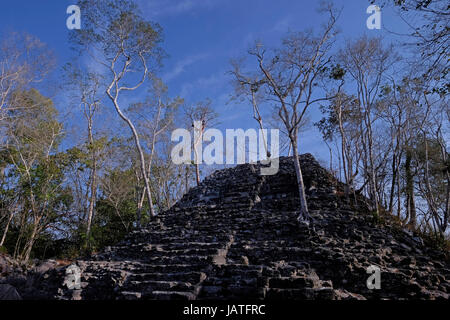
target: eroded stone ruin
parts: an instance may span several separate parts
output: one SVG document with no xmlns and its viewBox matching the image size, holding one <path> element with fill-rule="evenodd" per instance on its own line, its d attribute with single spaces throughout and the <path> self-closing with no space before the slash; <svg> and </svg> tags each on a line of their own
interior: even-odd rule
<svg viewBox="0 0 450 320">
<path fill-rule="evenodd" d="M 308 153 L 300 158 L 307 191 L 307 199 L 314 221 L 314 229 L 297 222 L 298 195 L 292 158 L 280 158 L 279 174 L 272 176 L 259 176 L 260 164 L 248 164 L 217 171 L 188 193 L 172 208 L 150 223 L 146 228 L 133 232 L 122 242 L 87 260 L 72 263 L 81 272 L 78 285 L 70 285 L 72 280 L 68 267 L 46 268 L 40 271 L 29 272 L 27 276 L 6 278 L 3 282 L 12 285 L 24 299 L 286 299 L 448 299 L 450 291 L 450 268 L 445 253 L 426 246 L 420 237 L 398 227 L 386 217 L 382 224 L 371 214 L 364 197 L 349 198 L 344 195 L 344 185 L 337 181 Z M 369 276 L 366 269 L 373 264 L 381 269 L 381 289 L 369 290 L 365 282 Z"/>
</svg>

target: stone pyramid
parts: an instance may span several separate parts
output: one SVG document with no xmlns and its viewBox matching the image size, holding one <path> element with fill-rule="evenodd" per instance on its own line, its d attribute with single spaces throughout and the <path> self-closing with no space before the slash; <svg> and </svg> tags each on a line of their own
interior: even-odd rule
<svg viewBox="0 0 450 320">
<path fill-rule="evenodd" d="M 175 205 L 144 228 L 133 232 L 122 242 L 87 260 L 77 261 L 73 264 L 80 272 L 78 285 L 70 286 L 71 277 L 68 267 L 50 270 L 42 274 L 36 274 L 27 286 L 19 287 L 20 294 L 27 299 L 180 299 L 188 300 L 205 299 L 416 299 L 449 298 L 450 289 L 450 267 L 444 253 L 427 247 L 420 237 L 398 227 L 387 218 L 382 224 L 370 212 L 363 196 L 348 199 L 344 194 L 344 185 L 339 182 L 310 155 L 306 154 L 300 157 L 307 193 L 308 204 L 314 220 L 314 229 L 298 222 L 298 200 L 296 179 L 292 157 L 281 157 L 279 173 L 270 177 L 259 175 L 261 164 L 246 164 L 217 171 L 191 190 Z M 381 289 L 368 289 L 366 282 L 370 275 L 366 269 L 372 265 L 380 267 Z"/>
</svg>

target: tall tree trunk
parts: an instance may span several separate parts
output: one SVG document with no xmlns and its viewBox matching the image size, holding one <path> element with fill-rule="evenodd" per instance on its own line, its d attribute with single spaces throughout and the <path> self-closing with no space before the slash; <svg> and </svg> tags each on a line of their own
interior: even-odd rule
<svg viewBox="0 0 450 320">
<path fill-rule="evenodd" d="M 368 149 L 369 153 L 370 177 L 371 198 L 372 202 L 373 200 L 375 206 L 376 214 L 379 214 L 379 201 L 378 197 L 377 178 L 375 170 L 374 154 L 373 149 L 373 142 L 372 127 L 370 114 L 370 110 L 366 113 L 367 117 L 367 124 L 366 122 L 368 137 Z"/>
<path fill-rule="evenodd" d="M 258 123 L 261 130 L 263 142 L 267 158 L 268 159 L 272 158 L 269 149 L 268 143 L 267 143 L 265 135 L 263 134 L 264 130 L 263 121 L 260 113 L 255 94 L 255 90 L 252 90 L 252 101 L 254 114 L 254 118 Z"/>
<path fill-rule="evenodd" d="M 20 253 L 19 254 L 22 239 L 24 236 L 24 230 L 25 226 L 26 214 L 24 213 L 23 212 L 20 216 L 20 220 L 19 227 L 20 225 L 19 232 L 15 245 L 13 254 L 13 258 L 16 259 L 18 258 Z"/>
<path fill-rule="evenodd" d="M 130 119 L 125 116 L 119 106 L 117 100 L 117 96 L 115 99 L 111 94 L 110 89 L 108 89 L 107 93 L 114 105 L 116 110 L 119 115 L 127 124 L 132 131 L 136 146 L 139 154 L 140 164 L 140 169 L 144 180 L 148 202 L 149 202 L 150 214 L 153 218 L 155 216 L 155 212 L 154 212 L 152 196 L 150 186 L 149 179 L 147 175 L 145 158 L 144 154 L 137 131 Z M 139 216 L 138 221 L 138 227 L 141 227 L 141 220 Z"/>
<path fill-rule="evenodd" d="M 450 173 L 448 168 L 446 169 L 447 187 L 447 192 L 446 199 L 445 210 L 442 224 L 441 233 L 444 234 L 448 226 L 449 221 L 450 209 Z"/>
<path fill-rule="evenodd" d="M 400 220 L 401 216 L 401 183 L 400 174 L 397 174 L 397 209 L 397 216 Z"/>
<path fill-rule="evenodd" d="M 90 200 L 88 213 L 87 230 L 86 232 L 88 244 L 89 242 L 90 237 L 91 233 L 91 230 L 94 213 L 95 204 L 96 200 L 96 191 L 97 187 L 96 182 L 96 176 L 95 178 L 96 173 L 96 169 L 94 169 L 92 175 L 93 173 L 93 177 L 91 185 L 91 195 Z"/>
<path fill-rule="evenodd" d="M 328 142 L 325 141 L 325 143 L 328 149 L 329 149 L 330 161 L 330 165 L 329 169 L 331 174 L 337 178 L 338 178 L 337 175 L 334 174 L 333 165 L 332 149 L 329 145 Z"/>
<path fill-rule="evenodd" d="M 449 221 L 450 211 L 450 166 L 448 158 L 448 154 L 447 152 L 445 143 L 443 139 L 438 138 L 438 141 L 441 148 L 442 161 L 445 166 L 444 173 L 445 178 L 446 176 L 447 184 L 447 190 L 445 206 L 444 213 L 440 230 L 441 234 L 443 235 L 447 229 Z M 440 128 L 439 127 L 438 133 L 440 132 Z"/>
<path fill-rule="evenodd" d="M 394 153 L 392 161 L 392 177 L 390 194 L 389 199 L 389 212 L 392 213 L 393 207 L 393 203 L 395 190 L 395 186 L 397 175 L 397 165 L 396 154 Z"/>
<path fill-rule="evenodd" d="M 188 191 L 189 181 L 189 166 L 187 163 L 185 170 L 185 193 L 189 192 Z"/>
<path fill-rule="evenodd" d="M 40 222 L 34 222 L 32 233 L 27 243 L 24 248 L 24 251 L 22 256 L 23 258 L 23 262 L 27 263 L 30 257 L 31 253 L 31 252 L 35 242 L 37 234 L 38 227 L 38 223 Z"/>
<path fill-rule="evenodd" d="M 196 172 L 196 179 L 197 187 L 200 183 L 200 177 L 199 164 L 197 163 L 195 164 Z"/>
<path fill-rule="evenodd" d="M 298 186 L 299 195 L 300 203 L 300 213 L 298 219 L 299 221 L 306 222 L 308 225 L 311 221 L 311 217 L 308 209 L 305 190 L 303 178 L 300 164 L 299 159 L 298 149 L 297 145 L 296 138 L 292 137 L 291 141 L 293 148 L 292 148 L 294 155 L 294 163 L 296 174 Z"/>
<path fill-rule="evenodd" d="M 90 191 L 90 195 L 87 222 L 86 239 L 88 247 L 90 243 L 91 229 L 93 219 L 95 203 L 96 201 L 97 179 L 96 174 L 97 176 L 97 166 L 93 135 L 92 130 L 92 122 L 90 122 L 88 126 L 88 130 L 89 142 L 91 147 L 92 157 L 92 163 Z"/>
<path fill-rule="evenodd" d="M 149 205 L 150 211 L 151 216 L 154 217 L 155 215 L 153 204 L 152 195 L 150 187 L 149 179 L 146 172 L 145 158 L 144 155 L 140 142 L 138 135 L 130 121 L 130 126 L 132 129 L 135 140 L 136 145 L 139 152 L 140 158 L 141 170 L 143 175 L 146 191 L 146 193 Z M 139 223 L 139 227 L 141 223 L 141 221 L 140 220 Z"/>
<path fill-rule="evenodd" d="M 137 200 L 137 208 L 136 221 L 138 226 L 140 226 L 142 221 L 142 211 L 143 205 L 146 195 L 146 194 L 145 190 L 142 191 L 142 195 L 140 192 L 139 194 L 139 188 L 136 189 L 138 189 Z"/>
<path fill-rule="evenodd" d="M 345 180 L 345 193 L 348 198 L 350 189 L 354 187 L 350 184 L 350 171 L 353 169 L 347 167 L 346 159 L 348 158 L 347 155 L 346 144 L 347 146 L 346 139 L 346 135 L 343 127 L 342 114 L 342 107 L 340 103 L 339 102 L 338 109 L 338 117 L 339 129 L 341 137 L 341 147 L 342 164 L 344 172 Z"/>
<path fill-rule="evenodd" d="M 14 215 L 14 213 L 12 210 L 11 212 L 6 225 L 4 230 L 2 238 L 0 242 L 0 247 L 3 246 L 6 239 L 7 234 L 9 229 L 10 224 Z"/>
<path fill-rule="evenodd" d="M 199 164 L 200 162 L 199 157 L 199 153 L 203 153 L 202 152 L 203 133 L 204 127 L 202 123 L 200 128 L 198 128 L 196 123 L 193 123 L 194 137 L 194 142 L 193 140 L 194 146 L 194 155 L 195 159 L 194 163 L 195 167 L 196 179 L 197 187 L 200 183 L 200 177 Z"/>
<path fill-rule="evenodd" d="M 415 205 L 414 188 L 414 184 L 412 170 L 411 166 L 412 158 L 412 154 L 410 149 L 408 148 L 406 152 L 405 168 L 406 180 L 406 197 L 407 205 L 406 205 L 408 213 L 409 220 L 408 225 L 415 229 L 416 226 L 416 210 Z"/>
</svg>

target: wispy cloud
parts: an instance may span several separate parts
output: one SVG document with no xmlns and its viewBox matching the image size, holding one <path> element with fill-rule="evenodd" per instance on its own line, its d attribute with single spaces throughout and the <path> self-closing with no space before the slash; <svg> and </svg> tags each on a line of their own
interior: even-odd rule
<svg viewBox="0 0 450 320">
<path fill-rule="evenodd" d="M 153 17 L 178 15 L 184 13 L 192 11 L 196 9 L 207 8 L 211 8 L 221 1 L 219 0 L 159 0 L 140 0 L 141 7 L 146 13 Z"/>
<path fill-rule="evenodd" d="M 276 22 L 272 29 L 273 32 L 285 32 L 289 29 L 291 22 L 291 17 L 287 16 L 283 18 Z"/>
<path fill-rule="evenodd" d="M 209 97 L 216 93 L 220 89 L 226 84 L 226 79 L 225 72 L 220 72 L 215 74 L 211 74 L 210 76 L 199 78 L 193 81 L 184 83 L 181 88 L 180 95 L 182 97 L 189 98 L 200 92 L 209 92 Z"/>
<path fill-rule="evenodd" d="M 200 60 L 204 59 L 209 55 L 207 54 L 197 54 L 199 55 L 195 55 L 189 56 L 178 62 L 176 64 L 173 69 L 162 76 L 162 77 L 165 82 L 169 82 L 174 79 L 181 74 L 187 70 L 185 69 Z"/>
</svg>

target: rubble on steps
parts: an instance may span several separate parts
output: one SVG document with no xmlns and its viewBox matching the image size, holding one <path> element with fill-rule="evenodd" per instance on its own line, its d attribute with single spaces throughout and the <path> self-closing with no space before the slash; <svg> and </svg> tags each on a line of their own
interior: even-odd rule
<svg viewBox="0 0 450 320">
<path fill-rule="evenodd" d="M 2 253 L 0 253 L 0 278 L 9 275 L 13 273 L 22 273 L 23 271 L 23 267 L 17 262 L 11 258 L 7 255 Z"/>
<path fill-rule="evenodd" d="M 300 156 L 308 203 L 314 222 L 314 229 L 298 222 L 298 191 L 292 158 L 281 157 L 279 174 L 264 177 L 259 174 L 260 164 L 246 164 L 217 171 L 191 190 L 175 205 L 144 228 L 133 232 L 122 242 L 87 260 L 77 261 L 69 267 L 54 268 L 42 273 L 37 272 L 25 282 L 17 284 L 16 288 L 24 299 L 232 299 L 448 299 L 450 292 L 450 267 L 444 253 L 425 246 L 420 238 L 389 223 L 379 224 L 373 219 L 364 197 L 358 196 L 356 201 L 345 196 L 343 184 L 335 180 L 310 154 Z M 367 269 L 371 264 L 381 269 L 381 289 L 369 290 L 365 282 L 369 276 Z"/>
<path fill-rule="evenodd" d="M 22 294 L 29 295 L 29 294 L 33 295 L 35 291 L 34 285 L 37 280 L 41 279 L 41 275 L 42 275 L 50 270 L 54 270 L 69 265 L 71 261 L 61 260 L 52 260 L 54 259 L 42 260 L 34 259 L 29 261 L 27 264 L 16 260 L 7 255 L 2 253 L 0 256 L 0 300 L 20 300 L 22 299 L 21 295 L 17 292 L 16 288 L 20 288 Z"/>
</svg>

